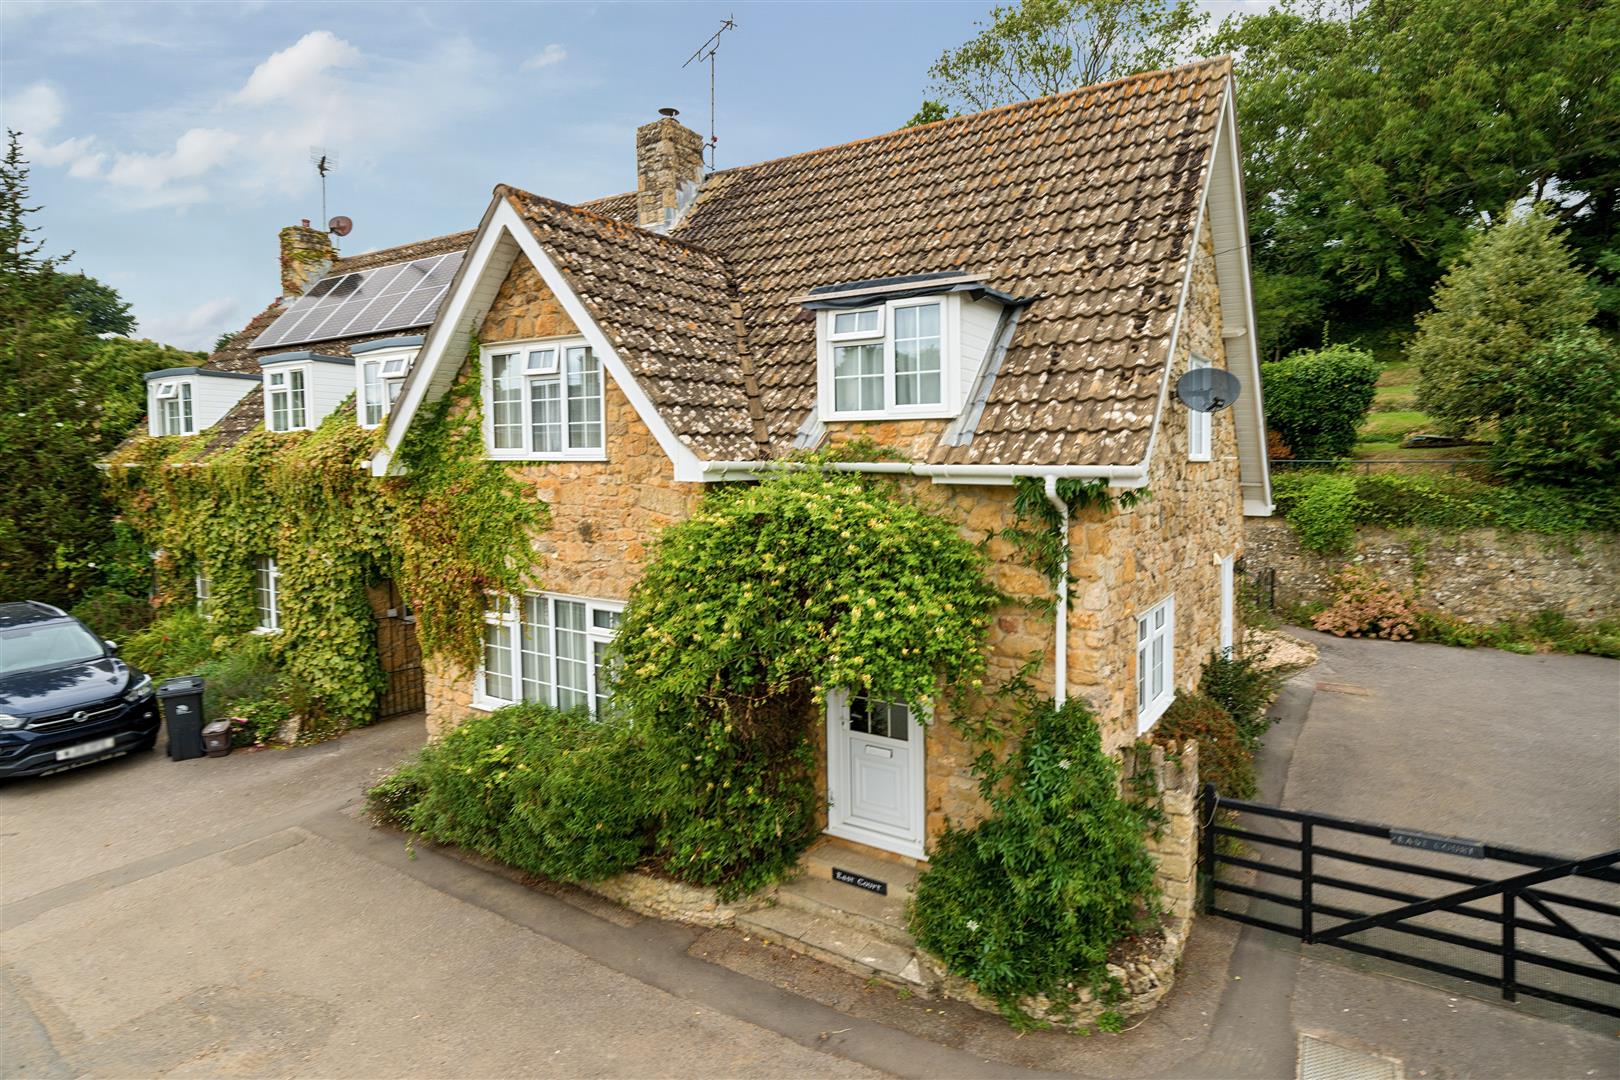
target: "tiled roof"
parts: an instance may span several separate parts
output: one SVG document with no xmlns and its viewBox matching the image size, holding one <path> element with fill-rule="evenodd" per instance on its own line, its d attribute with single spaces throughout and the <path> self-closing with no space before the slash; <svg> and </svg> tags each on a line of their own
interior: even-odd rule
<svg viewBox="0 0 1620 1080">
<path fill-rule="evenodd" d="M 468 248 L 477 234 L 475 229 L 338 259 L 326 276 L 391 264 Z M 257 314 L 220 349 L 209 356 L 200 367 L 258 374 L 261 367 L 253 343 L 285 310 L 279 299 Z M 224 449 L 264 423 L 262 388 L 255 387 L 206 433 L 206 452 Z M 598 214 L 632 221 L 636 216 L 634 191 L 580 204 Z M 386 332 L 320 342 L 312 348 L 327 355 L 350 356 L 352 346 L 402 333 L 398 328 Z M 145 423 L 131 438 L 139 438 Z"/>
<path fill-rule="evenodd" d="M 528 224 L 543 247 L 558 264 L 579 297 L 672 429 L 701 456 L 725 460 L 752 459 L 762 451 L 756 440 L 749 393 L 732 308 L 732 287 L 720 259 L 696 246 L 507 187 L 499 190 Z"/>
<path fill-rule="evenodd" d="M 782 454 L 816 403 L 815 324 L 791 298 L 828 283 L 950 270 L 985 273 L 990 287 L 1022 297 L 1039 297 L 1021 317 L 972 441 L 935 448 L 937 463 L 1134 464 L 1145 456 L 1230 64 L 1225 58 L 1127 79 L 712 175 L 674 233 L 719 255 L 740 298 L 773 454 Z"/>
</svg>

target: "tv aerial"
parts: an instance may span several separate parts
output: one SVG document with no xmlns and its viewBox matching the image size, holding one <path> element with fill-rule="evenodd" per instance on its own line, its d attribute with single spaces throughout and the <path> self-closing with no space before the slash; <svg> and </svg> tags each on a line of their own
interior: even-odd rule
<svg viewBox="0 0 1620 1080">
<path fill-rule="evenodd" d="M 719 29 L 682 64 L 683 69 L 689 66 L 696 61 L 708 60 L 710 69 L 710 96 L 711 116 L 710 135 L 707 145 L 709 153 L 709 168 L 711 172 L 715 170 L 715 160 L 717 137 L 715 130 L 715 60 L 721 37 L 726 31 L 737 29 L 734 17 L 729 17 L 723 20 Z"/>
<path fill-rule="evenodd" d="M 309 148 L 310 161 L 315 167 L 320 179 L 322 203 L 322 209 L 321 216 L 324 220 L 327 216 L 327 186 L 326 181 L 329 174 L 334 171 L 339 161 L 337 154 L 328 152 L 324 147 L 313 146 Z"/>
<path fill-rule="evenodd" d="M 1192 369 L 1179 378 L 1175 388 L 1178 399 L 1191 410 L 1203 413 L 1216 413 L 1232 404 L 1240 397 L 1241 385 L 1238 379 L 1228 371 L 1219 368 L 1205 367 Z"/>
</svg>

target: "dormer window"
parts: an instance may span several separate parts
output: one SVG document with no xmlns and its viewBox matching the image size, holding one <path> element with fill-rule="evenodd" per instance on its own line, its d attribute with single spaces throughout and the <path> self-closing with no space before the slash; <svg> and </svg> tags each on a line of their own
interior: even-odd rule
<svg viewBox="0 0 1620 1080">
<path fill-rule="evenodd" d="M 266 377 L 266 413 L 269 430 L 276 432 L 286 432 L 307 429 L 309 406 L 308 400 L 307 371 L 303 367 L 268 371 Z"/>
<path fill-rule="evenodd" d="M 401 394 L 405 379 L 415 359 L 423 339 L 417 336 L 380 339 L 352 346 L 356 367 L 356 389 L 355 398 L 358 423 L 365 428 L 377 428 L 390 412 Z"/>
<path fill-rule="evenodd" d="M 577 339 L 488 346 L 484 353 L 487 446 L 492 457 L 546 459 L 602 459 L 604 447 L 604 379 L 599 359 L 587 345 Z"/>
<path fill-rule="evenodd" d="M 158 434 L 168 436 L 190 435 L 195 433 L 193 406 L 193 389 L 190 380 L 167 380 L 157 384 L 155 393 L 157 404 Z"/>
<path fill-rule="evenodd" d="M 937 409 L 944 404 L 944 298 L 896 303 L 853 311 L 828 312 L 828 339 L 831 344 L 833 415 L 884 413 L 891 410 Z"/>
</svg>

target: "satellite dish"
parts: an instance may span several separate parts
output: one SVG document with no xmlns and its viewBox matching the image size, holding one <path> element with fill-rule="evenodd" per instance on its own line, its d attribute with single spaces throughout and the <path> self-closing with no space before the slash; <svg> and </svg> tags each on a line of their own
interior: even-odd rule
<svg viewBox="0 0 1620 1080">
<path fill-rule="evenodd" d="M 1179 400 L 1191 410 L 1204 413 L 1214 413 L 1227 407 L 1237 400 L 1241 391 L 1239 380 L 1228 371 L 1218 368 L 1207 367 L 1193 369 L 1181 376 L 1176 385 L 1176 393 Z"/>
<path fill-rule="evenodd" d="M 352 231 L 353 223 L 349 217 L 340 215 L 330 219 L 328 227 L 330 232 L 340 237 L 346 236 Z"/>
</svg>

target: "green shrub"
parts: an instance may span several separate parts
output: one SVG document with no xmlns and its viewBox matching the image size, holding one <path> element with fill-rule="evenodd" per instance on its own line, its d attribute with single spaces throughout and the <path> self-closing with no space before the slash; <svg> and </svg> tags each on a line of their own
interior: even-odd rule
<svg viewBox="0 0 1620 1080">
<path fill-rule="evenodd" d="M 152 604 L 147 598 L 132 595 L 115 588 L 102 586 L 92 589 L 72 608 L 71 614 L 104 638 L 111 638 L 121 643 L 131 635 L 148 626 L 153 618 Z"/>
<path fill-rule="evenodd" d="M 258 699 L 236 702 L 231 705 L 232 735 L 232 745 L 237 746 L 265 745 L 273 741 L 282 727 L 294 714 L 294 710 L 284 701 L 272 699 Z M 209 713 L 210 720 L 223 718 Z"/>
<path fill-rule="evenodd" d="M 610 718 L 597 721 L 584 712 L 565 713 L 540 705 L 517 705 L 469 720 L 423 749 L 415 760 L 369 790 L 367 797 L 374 814 L 429 840 L 464 847 L 518 868 L 559 880 L 596 880 L 631 869 L 648 849 L 656 815 L 647 781 L 652 773 L 646 750 L 627 724 Z"/>
<path fill-rule="evenodd" d="M 940 839 L 926 871 L 919 878 L 909 922 L 919 944 L 995 1000 L 1015 1024 L 1033 1021 L 1020 1004 L 1021 999 L 1043 994 L 1060 1007 L 1074 1003 L 1079 988 L 1104 986 L 1110 949 L 1123 938 L 1141 930 L 1155 908 L 1154 864 L 1145 847 L 1146 812 L 1120 798 L 1118 765 L 1103 752 L 1097 727 L 1084 703 L 1072 699 L 1059 709 L 1043 702 L 1028 715 L 1021 745 L 1004 764 L 980 759 L 981 790 L 990 808 L 990 817 L 970 828 L 949 828 Z"/>
<path fill-rule="evenodd" d="M 1620 350 L 1596 330 L 1586 329 L 1559 335 L 1535 348 L 1511 369 L 1511 400 L 1500 419 L 1492 453 L 1499 470 L 1506 476 L 1564 486 L 1586 484 L 1612 486 L 1620 472 Z"/>
<path fill-rule="evenodd" d="M 1252 750 L 1257 748 L 1262 738 L 1274 721 L 1265 712 L 1283 680 L 1279 671 L 1264 668 L 1265 652 L 1230 656 L 1218 649 L 1211 653 L 1201 669 L 1200 692 L 1222 707 L 1231 718 L 1243 743 Z"/>
<path fill-rule="evenodd" d="M 615 643 L 619 674 L 614 697 L 665 766 L 658 776 L 664 814 L 657 855 L 668 874 L 734 896 L 788 872 L 815 834 L 814 724 L 820 693 L 850 687 L 920 707 L 953 690 L 970 694 L 982 681 L 990 613 L 1001 598 L 985 576 L 985 556 L 948 519 L 902 497 L 897 486 L 807 467 L 773 475 L 759 484 L 727 486 L 707 493 L 697 513 L 666 530 L 633 593 Z"/>
<path fill-rule="evenodd" d="M 1349 455 L 1356 442 L 1357 432 L 1373 401 L 1379 367 L 1366 351 L 1341 343 L 1316 350 L 1301 350 L 1282 360 L 1262 364 L 1261 374 L 1268 425 L 1277 432 L 1297 458 L 1341 458 Z"/>
<path fill-rule="evenodd" d="M 1493 484 L 1458 474 L 1383 472 L 1360 475 L 1314 470 L 1278 474 L 1272 479 L 1278 512 L 1287 518 L 1308 549 L 1339 554 L 1348 548 L 1356 525 L 1391 528 L 1424 527 L 1440 529 L 1495 528 L 1568 536 L 1583 531 L 1620 531 L 1620 486 L 1559 487 L 1527 483 Z"/>
<path fill-rule="evenodd" d="M 1278 509 L 1287 519 L 1305 549 L 1322 554 L 1335 554 L 1347 552 L 1354 541 L 1354 531 L 1362 511 L 1357 494 L 1357 478 L 1345 473 L 1304 472 L 1281 474 L 1274 478 L 1273 493 Z"/>
<path fill-rule="evenodd" d="M 281 672 L 270 638 L 260 635 L 245 635 L 229 642 L 229 649 L 198 667 L 194 673 L 204 678 L 204 714 L 210 718 L 228 716 L 239 702 L 277 699 Z"/>
<path fill-rule="evenodd" d="M 1200 781 L 1213 784 L 1223 797 L 1249 799 L 1256 793 L 1256 777 L 1252 751 L 1231 716 L 1216 702 L 1201 694 L 1179 693 L 1152 730 L 1154 742 L 1171 747 L 1191 739 L 1198 744 Z"/>
<path fill-rule="evenodd" d="M 193 609 L 184 608 L 165 615 L 146 627 L 130 635 L 122 642 L 121 654 L 130 663 L 160 680 L 197 673 L 214 658 L 214 636 L 208 623 Z"/>
</svg>

